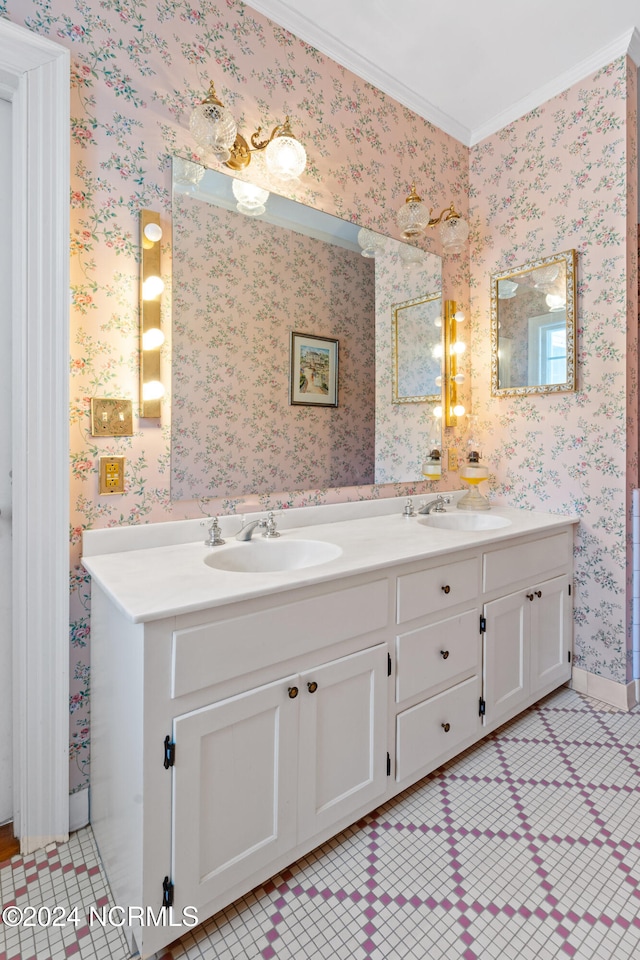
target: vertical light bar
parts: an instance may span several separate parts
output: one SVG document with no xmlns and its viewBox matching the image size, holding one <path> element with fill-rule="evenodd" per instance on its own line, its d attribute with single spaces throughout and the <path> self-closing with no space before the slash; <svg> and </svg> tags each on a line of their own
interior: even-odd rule
<svg viewBox="0 0 640 960">
<path fill-rule="evenodd" d="M 145 335 L 149 330 L 161 330 L 161 292 L 151 297 L 145 295 L 145 282 L 151 277 L 161 277 L 161 249 L 160 240 L 152 241 L 145 234 L 145 228 L 150 224 L 155 224 L 160 227 L 160 215 L 150 210 L 140 210 L 140 235 L 141 257 L 140 284 L 140 416 L 144 418 L 159 418 L 161 414 L 161 400 L 159 396 L 151 399 L 145 397 L 150 384 L 160 384 L 160 369 L 161 349 L 160 345 L 145 348 Z"/>
<path fill-rule="evenodd" d="M 457 309 L 456 301 L 447 299 L 444 303 L 444 321 L 443 325 L 444 339 L 444 357 L 442 382 L 444 423 L 446 427 L 453 427 L 457 425 L 457 417 L 452 413 L 457 404 L 457 384 L 454 378 L 457 374 L 458 354 L 452 351 L 452 347 L 457 343 L 456 323 L 455 316 Z"/>
</svg>

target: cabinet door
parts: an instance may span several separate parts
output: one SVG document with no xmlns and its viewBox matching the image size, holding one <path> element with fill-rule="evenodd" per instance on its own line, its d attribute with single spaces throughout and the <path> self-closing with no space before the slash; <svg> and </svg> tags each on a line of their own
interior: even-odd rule
<svg viewBox="0 0 640 960">
<path fill-rule="evenodd" d="M 513 716 L 529 694 L 530 607 L 532 603 L 528 600 L 524 590 L 485 604 L 486 631 L 484 637 L 483 679 L 486 719 L 492 726 L 502 718 Z"/>
<path fill-rule="evenodd" d="M 300 676 L 299 801 L 299 842 L 311 836 L 361 808 L 365 804 L 374 805 L 376 799 L 384 794 L 386 786 L 387 646 L 381 645 L 328 663 Z"/>
<path fill-rule="evenodd" d="M 181 716 L 174 721 L 175 763 L 173 770 L 173 826 L 172 845 L 173 879 L 177 903 L 200 907 L 296 844 L 296 777 L 299 698 L 290 699 L 289 688 L 298 685 L 295 675 Z"/>
<path fill-rule="evenodd" d="M 568 582 L 566 577 L 558 577 L 535 586 L 527 593 L 533 593 L 535 599 L 530 605 L 531 627 L 531 693 L 545 689 L 554 683 L 558 685 L 571 677 L 571 667 L 568 656 L 571 647 L 572 627 L 572 606 L 568 591 Z"/>
</svg>

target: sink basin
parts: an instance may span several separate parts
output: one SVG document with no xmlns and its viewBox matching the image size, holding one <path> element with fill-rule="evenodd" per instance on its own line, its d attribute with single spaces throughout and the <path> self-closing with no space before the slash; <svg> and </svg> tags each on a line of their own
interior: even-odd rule
<svg viewBox="0 0 640 960">
<path fill-rule="evenodd" d="M 512 521 L 503 517 L 491 514 L 467 512 L 448 513 L 432 513 L 419 519 L 423 523 L 438 528 L 465 531 L 476 531 L 496 529 L 510 525 Z"/>
<path fill-rule="evenodd" d="M 265 573 L 287 571 L 323 564 L 340 556 L 342 552 L 341 548 L 333 544 L 312 540 L 276 540 L 271 542 L 263 540 L 250 540 L 252 541 L 215 550 L 205 558 L 205 563 L 213 568 L 232 572 Z"/>
</svg>

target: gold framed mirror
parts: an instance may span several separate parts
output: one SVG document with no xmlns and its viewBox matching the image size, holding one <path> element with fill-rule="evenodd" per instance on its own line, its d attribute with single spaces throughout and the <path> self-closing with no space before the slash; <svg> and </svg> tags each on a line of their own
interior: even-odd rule
<svg viewBox="0 0 640 960">
<path fill-rule="evenodd" d="M 491 395 L 495 397 L 570 392 L 577 390 L 576 339 L 576 250 L 569 251 L 530 261 L 520 267 L 491 275 Z"/>
<path fill-rule="evenodd" d="M 436 402 L 440 401 L 440 388 L 436 381 L 441 375 L 442 353 L 442 300 L 440 292 L 393 304 L 392 311 L 392 403 L 413 403 Z"/>
</svg>

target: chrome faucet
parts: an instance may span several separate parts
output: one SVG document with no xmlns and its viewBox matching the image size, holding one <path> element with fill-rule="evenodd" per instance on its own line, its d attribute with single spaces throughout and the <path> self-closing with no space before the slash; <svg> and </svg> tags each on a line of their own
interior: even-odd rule
<svg viewBox="0 0 640 960">
<path fill-rule="evenodd" d="M 276 538 L 280 536 L 276 528 L 276 522 L 273 512 L 269 512 L 267 519 L 263 518 L 249 522 L 243 525 L 235 538 L 240 541 L 251 541 L 254 530 L 258 527 L 264 530 L 263 537 L 269 539 Z"/>
<path fill-rule="evenodd" d="M 451 498 L 447 496 L 438 496 L 436 499 L 424 504 L 419 508 L 418 513 L 425 515 L 429 514 L 432 512 L 441 513 L 445 512 L 445 505 L 451 503 Z"/>
</svg>

